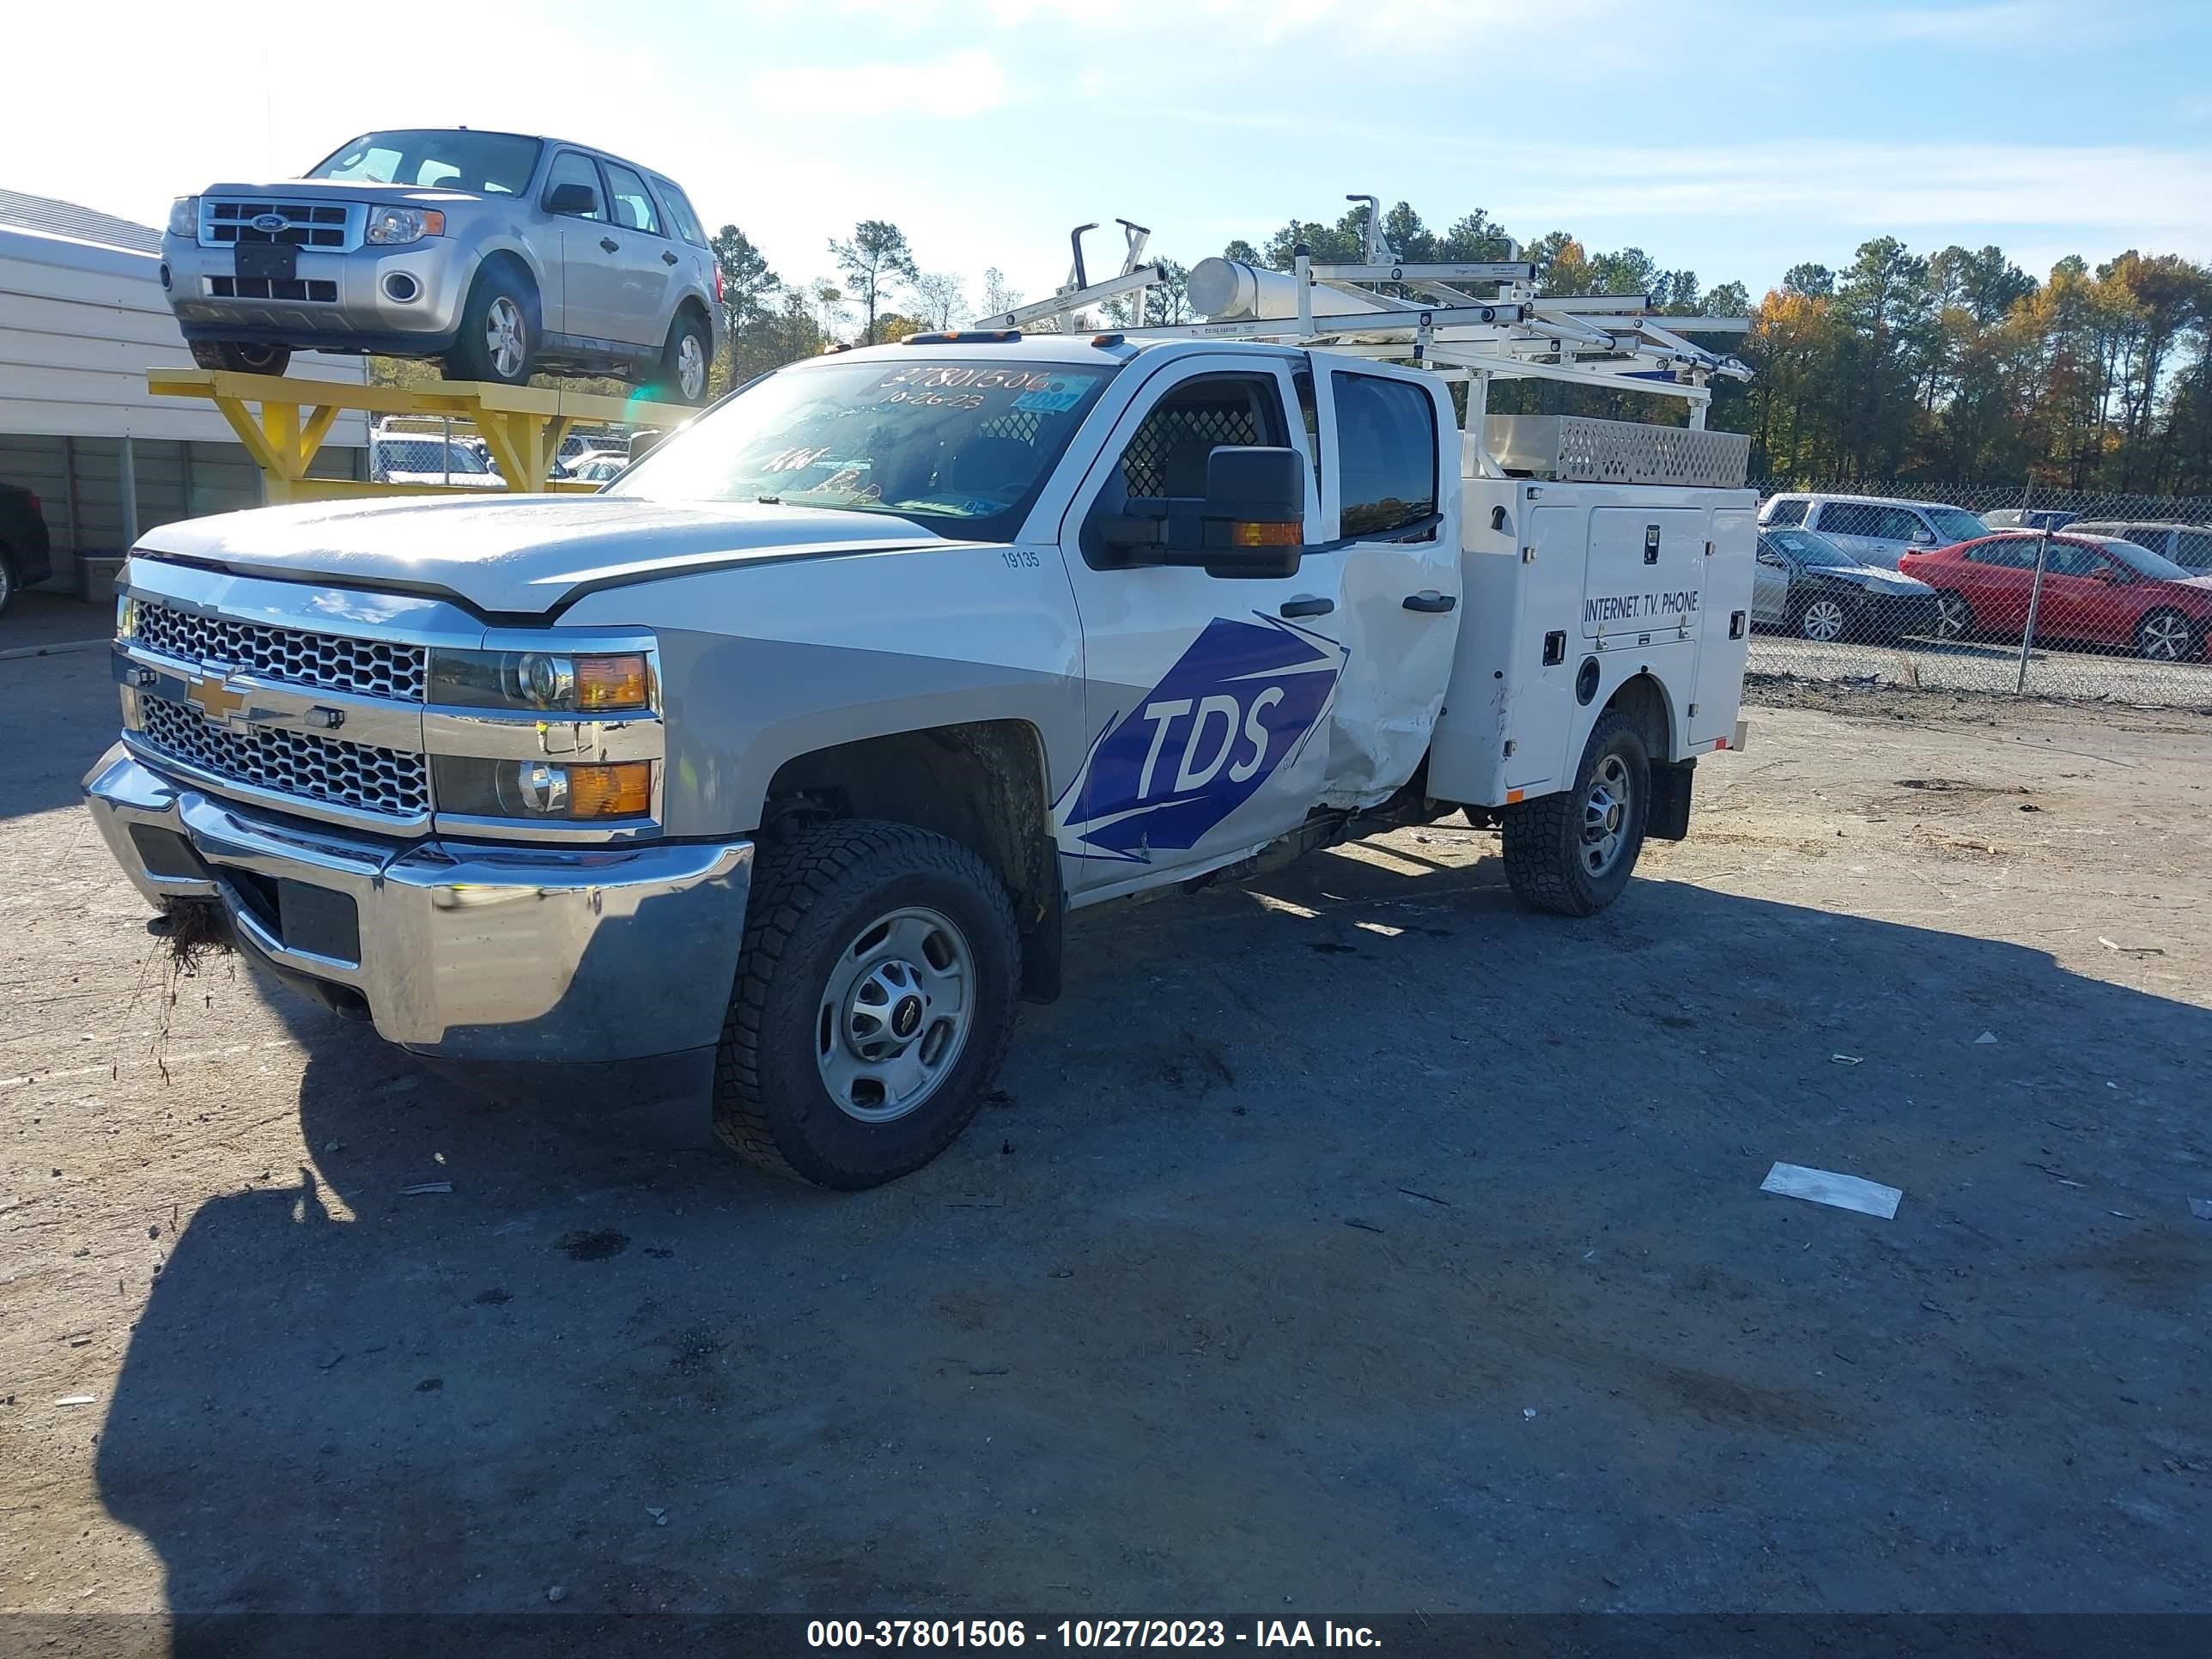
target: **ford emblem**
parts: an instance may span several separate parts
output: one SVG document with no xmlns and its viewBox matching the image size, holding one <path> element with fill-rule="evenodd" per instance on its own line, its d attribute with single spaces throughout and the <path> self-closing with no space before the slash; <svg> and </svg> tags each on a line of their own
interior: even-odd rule
<svg viewBox="0 0 2212 1659">
<path fill-rule="evenodd" d="M 274 234 L 286 228 L 289 222 L 283 216 L 273 213 L 264 213 L 255 217 L 251 222 L 253 228 L 264 234 Z"/>
</svg>

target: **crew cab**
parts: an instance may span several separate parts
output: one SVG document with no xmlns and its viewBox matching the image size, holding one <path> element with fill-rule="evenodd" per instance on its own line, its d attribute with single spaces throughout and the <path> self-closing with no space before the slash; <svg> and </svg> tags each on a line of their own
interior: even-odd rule
<svg viewBox="0 0 2212 1659">
<path fill-rule="evenodd" d="M 125 729 L 85 785 L 105 841 L 156 908 L 198 907 L 256 963 L 411 1050 L 501 1091 L 548 1076 L 564 1096 L 615 1075 L 629 1097 L 693 1105 L 728 1145 L 764 1166 L 833 1188 L 869 1187 L 919 1168 L 962 1131 L 1008 1048 L 1018 1000 L 1057 993 L 1070 912 L 1152 889 L 1243 877 L 1268 860 L 1454 811 L 1499 830 L 1512 890 L 1537 909 L 1587 916 L 1624 890 L 1646 836 L 1686 834 L 1697 760 L 1738 744 L 1757 497 L 1743 489 L 1503 476 L 1456 427 L 1450 387 L 1436 374 L 1348 354 L 1244 342 L 1004 333 L 935 336 L 814 359 L 764 376 L 673 434 L 600 494 L 295 506 L 163 526 L 141 538 L 126 570 L 113 659 Z"/>
</svg>

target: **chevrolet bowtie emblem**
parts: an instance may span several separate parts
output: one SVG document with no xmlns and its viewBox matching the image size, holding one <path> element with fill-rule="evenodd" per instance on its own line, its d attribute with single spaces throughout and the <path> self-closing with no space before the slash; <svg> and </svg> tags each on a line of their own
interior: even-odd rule
<svg viewBox="0 0 2212 1659">
<path fill-rule="evenodd" d="M 242 714 L 247 703 L 247 693 L 241 690 L 234 690 L 222 679 L 192 676 L 188 681 L 185 700 L 198 710 L 208 721 L 227 723 Z"/>
</svg>

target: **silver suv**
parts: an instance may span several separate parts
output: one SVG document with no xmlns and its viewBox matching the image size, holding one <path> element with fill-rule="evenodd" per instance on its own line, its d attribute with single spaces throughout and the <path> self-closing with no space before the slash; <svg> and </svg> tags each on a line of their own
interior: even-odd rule
<svg viewBox="0 0 2212 1659">
<path fill-rule="evenodd" d="M 2191 571 L 2212 573 L 2212 527 L 2165 521 L 2084 520 L 2068 526 L 2069 532 L 2114 538 L 2142 546 Z"/>
<path fill-rule="evenodd" d="M 541 371 L 614 374 L 687 404 L 704 401 L 720 309 L 719 272 L 697 215 L 669 179 L 599 151 L 560 140 L 465 129 L 376 131 L 352 140 L 298 179 L 271 185 L 217 185 L 173 203 L 162 246 L 161 278 L 195 360 L 205 367 L 281 374 L 296 349 L 438 358 L 449 378 L 520 386 Z"/>
<path fill-rule="evenodd" d="M 1988 535 L 1990 527 L 1978 516 L 1955 506 L 1919 501 L 1822 493 L 1776 495 L 1759 509 L 1759 523 L 1766 529 L 1796 526 L 1815 532 L 1837 542 L 1863 560 L 1894 571 L 1903 553 L 1951 545 Z"/>
</svg>

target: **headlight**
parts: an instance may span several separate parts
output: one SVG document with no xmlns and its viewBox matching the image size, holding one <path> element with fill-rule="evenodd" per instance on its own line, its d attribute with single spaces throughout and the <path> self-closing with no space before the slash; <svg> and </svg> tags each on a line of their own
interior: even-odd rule
<svg viewBox="0 0 2212 1659">
<path fill-rule="evenodd" d="M 646 817 L 652 812 L 653 761 L 582 763 L 439 756 L 432 758 L 439 809 L 450 813 L 527 820 L 581 821 Z"/>
<path fill-rule="evenodd" d="M 168 216 L 167 230 L 171 234 L 190 238 L 197 236 L 199 198 L 187 196 L 173 199 Z"/>
<path fill-rule="evenodd" d="M 444 229 L 444 216 L 441 211 L 396 206 L 372 207 L 367 221 L 366 240 L 370 244 L 400 245 L 416 242 L 428 236 L 441 234 Z"/>
<path fill-rule="evenodd" d="M 125 593 L 118 595 L 116 616 L 116 639 L 127 641 L 136 637 L 137 620 L 137 602 L 133 595 Z"/>
<path fill-rule="evenodd" d="M 588 715 L 642 712 L 652 707 L 652 685 L 644 653 L 579 655 L 556 653 L 441 651 L 433 653 L 429 673 L 428 698 L 432 703 L 479 708 L 500 708 Z"/>
</svg>

